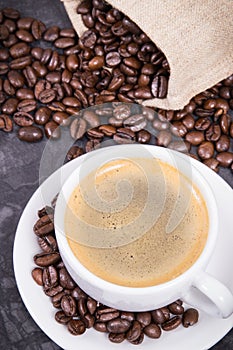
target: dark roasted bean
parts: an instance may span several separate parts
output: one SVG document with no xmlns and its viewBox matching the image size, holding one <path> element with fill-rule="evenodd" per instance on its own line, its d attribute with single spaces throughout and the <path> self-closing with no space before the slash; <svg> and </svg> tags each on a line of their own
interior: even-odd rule
<svg viewBox="0 0 233 350">
<path fill-rule="evenodd" d="M 223 114 L 220 118 L 220 125 L 221 129 L 224 134 L 228 134 L 229 132 L 229 131 L 231 120 L 230 116 L 226 114 Z"/>
<path fill-rule="evenodd" d="M 17 71 L 13 70 L 8 72 L 8 78 L 12 86 L 13 86 L 18 89 L 23 87 L 25 82 L 24 76 L 20 73 Z"/>
<path fill-rule="evenodd" d="M 19 102 L 18 99 L 12 97 L 5 101 L 3 105 L 2 106 L 2 111 L 4 114 L 8 114 L 11 115 L 16 112 L 18 103 Z"/>
<path fill-rule="evenodd" d="M 10 19 L 17 20 L 20 16 L 20 12 L 18 10 L 8 7 L 3 9 L 3 13 L 5 17 Z"/>
<path fill-rule="evenodd" d="M 36 40 L 40 40 L 42 38 L 42 34 L 43 34 L 46 28 L 43 22 L 42 22 L 38 20 L 34 20 L 32 23 L 31 27 L 31 31 L 33 36 Z"/>
<path fill-rule="evenodd" d="M 137 134 L 137 141 L 140 143 L 149 143 L 149 142 L 151 138 L 151 134 L 146 130 L 140 130 Z"/>
<path fill-rule="evenodd" d="M 196 146 L 200 144 L 200 143 L 204 141 L 205 137 L 204 138 L 204 133 L 200 131 L 191 131 L 186 134 L 185 139 L 187 141 L 191 143 L 189 144 Z"/>
<path fill-rule="evenodd" d="M 20 126 L 29 126 L 33 124 L 34 123 L 34 119 L 33 116 L 28 113 L 24 112 L 18 112 L 14 114 L 13 119 L 15 123 L 16 124 Z"/>
<path fill-rule="evenodd" d="M 31 49 L 30 46 L 25 43 L 21 42 L 20 42 L 10 47 L 10 48 L 9 52 L 13 59 L 14 59 L 26 56 L 29 54 Z"/>
<path fill-rule="evenodd" d="M 44 125 L 45 124 L 49 121 L 51 114 L 51 110 L 47 107 L 40 107 L 36 112 L 34 118 L 35 118 L 35 122 L 40 125 Z"/>
<path fill-rule="evenodd" d="M 93 326 L 96 331 L 102 332 L 104 332 L 102 333 L 107 332 L 107 326 L 105 322 L 101 322 L 97 321 L 94 325 L 95 326 Z"/>
<path fill-rule="evenodd" d="M 68 161 L 69 161 L 78 157 L 84 153 L 83 149 L 77 146 L 72 146 L 67 153 L 67 155 L 66 156 Z"/>
<path fill-rule="evenodd" d="M 176 121 L 171 125 L 171 129 L 170 127 L 172 134 L 174 134 L 176 136 L 184 137 L 187 133 L 187 129 L 183 123 L 181 122 L 183 121 Z"/>
<path fill-rule="evenodd" d="M 61 306 L 61 300 L 66 293 L 67 292 L 63 291 L 59 293 L 52 297 L 52 303 L 55 308 L 59 308 L 60 310 Z"/>
<path fill-rule="evenodd" d="M 166 97 L 167 91 L 167 79 L 166 77 L 161 75 L 162 76 L 156 76 L 153 80 L 151 86 L 151 91 L 153 96 L 158 98 L 162 98 Z"/>
<path fill-rule="evenodd" d="M 43 269 L 43 285 L 46 287 L 53 287 L 57 285 L 58 283 L 58 276 L 57 271 L 53 266 L 49 266 Z"/>
<path fill-rule="evenodd" d="M 211 124 L 207 130 L 205 132 L 205 137 L 207 141 L 218 141 L 219 137 L 220 139 L 221 133 L 221 129 L 219 125 L 217 124 Z"/>
<path fill-rule="evenodd" d="M 230 140 L 229 136 L 225 135 L 221 135 L 219 139 L 215 144 L 216 151 L 219 152 L 224 152 L 229 150 L 230 146 Z"/>
<path fill-rule="evenodd" d="M 66 315 L 63 311 L 58 311 L 58 313 L 57 311 L 55 315 L 55 319 L 58 323 L 63 324 L 67 324 L 70 320 L 71 322 L 71 317 Z"/>
<path fill-rule="evenodd" d="M 7 61 L 9 57 L 9 51 L 5 48 L 0 48 L 0 61 Z"/>
<path fill-rule="evenodd" d="M 208 159 L 213 157 L 214 153 L 214 146 L 212 142 L 208 141 L 203 141 L 198 147 L 197 152 L 199 157 L 204 160 Z"/>
<path fill-rule="evenodd" d="M 86 299 L 87 297 L 86 293 L 79 287 L 77 285 L 73 291 L 72 290 L 72 295 L 74 299 L 78 300 L 83 298 Z"/>
<path fill-rule="evenodd" d="M 78 311 L 81 317 L 85 316 L 87 314 L 87 310 L 86 299 L 84 298 L 79 298 L 77 302 Z"/>
<path fill-rule="evenodd" d="M 2 130 L 6 132 L 11 132 L 13 128 L 13 125 L 12 120 L 8 115 L 4 114 L 0 114 L 0 130 Z"/>
<path fill-rule="evenodd" d="M 98 129 L 105 135 L 108 136 L 112 137 L 110 136 L 113 136 L 116 132 L 116 128 L 114 126 L 110 125 L 100 125 Z"/>
<path fill-rule="evenodd" d="M 180 315 L 184 313 L 184 308 L 183 306 L 178 304 L 178 303 L 175 302 L 168 305 L 168 307 L 169 311 L 173 314 L 176 315 Z"/>
<path fill-rule="evenodd" d="M 203 161 L 203 163 L 209 167 L 211 169 L 216 172 L 220 171 L 219 170 L 218 165 L 219 167 L 219 161 L 218 161 L 214 158 L 210 158 Z"/>
<path fill-rule="evenodd" d="M 204 117 L 200 117 L 202 118 L 198 118 L 195 123 L 195 129 L 198 130 L 203 131 L 208 129 L 211 124 L 211 121 L 208 119 Z"/>
<path fill-rule="evenodd" d="M 8 29 L 7 26 L 6 26 L 2 24 L 0 24 L 0 40 L 2 41 L 8 39 L 9 35 L 10 34 Z"/>
<path fill-rule="evenodd" d="M 32 271 L 32 276 L 34 280 L 38 285 L 42 286 L 43 284 L 43 280 L 42 276 L 43 274 L 43 270 L 40 268 L 34 268 Z"/>
<path fill-rule="evenodd" d="M 136 316 L 136 320 L 139 321 L 143 328 L 151 323 L 151 313 L 149 312 L 138 312 Z"/>
<path fill-rule="evenodd" d="M 175 329 L 182 323 L 182 319 L 178 316 L 175 316 L 173 317 L 169 320 L 162 324 L 161 326 L 164 331 L 171 331 Z"/>
<path fill-rule="evenodd" d="M 79 335 L 83 334 L 86 330 L 86 328 L 84 322 L 80 320 L 74 319 L 73 319 L 68 322 L 68 328 L 69 332 L 73 335 Z"/>
<path fill-rule="evenodd" d="M 46 287 L 45 285 L 43 289 L 45 294 L 50 297 L 53 297 L 64 290 L 63 289 L 60 285 L 59 285 L 52 287 Z"/>
<path fill-rule="evenodd" d="M 122 343 L 125 339 L 125 335 L 124 331 L 123 333 L 112 333 L 110 332 L 108 336 L 108 338 L 111 342 L 116 343 Z"/>
<path fill-rule="evenodd" d="M 87 124 L 85 120 L 77 118 L 75 119 L 74 119 L 70 126 L 70 129 L 71 137 L 76 140 L 81 138 L 84 134 L 85 133 Z"/>
<path fill-rule="evenodd" d="M 131 323 L 129 321 L 121 319 L 122 318 L 117 318 L 112 320 L 107 323 L 107 329 L 109 332 L 116 333 L 122 333 L 128 331 L 131 325 Z"/>
<path fill-rule="evenodd" d="M 68 295 L 64 295 L 61 300 L 61 307 L 65 314 L 66 315 L 71 317 L 75 315 L 76 313 L 76 304 L 75 300 L 72 296 Z"/>
<path fill-rule="evenodd" d="M 46 266 L 52 265 L 56 263 L 60 260 L 60 254 L 57 252 L 48 253 L 42 252 L 44 253 L 37 254 L 34 256 L 34 260 L 35 264 L 41 267 L 48 267 Z"/>
<path fill-rule="evenodd" d="M 190 308 L 186 310 L 183 315 L 182 322 L 184 327 L 187 328 L 190 326 L 192 326 L 198 322 L 199 314 L 197 310 L 193 308 Z"/>
<path fill-rule="evenodd" d="M 157 324 L 153 323 L 152 323 L 148 325 L 143 329 L 145 330 L 143 330 L 146 335 L 151 338 L 156 339 L 160 337 L 161 335 L 161 329 Z"/>
<path fill-rule="evenodd" d="M 16 31 L 16 37 L 22 41 L 29 43 L 32 43 L 34 39 L 32 35 L 29 31 L 23 29 L 19 29 L 21 30 Z"/>
<path fill-rule="evenodd" d="M 57 243 L 55 239 L 52 235 L 45 235 L 47 236 L 38 237 L 38 243 L 41 248 L 44 252 L 51 253 L 49 252 L 57 251 L 58 248 Z"/>
<path fill-rule="evenodd" d="M 144 339 L 144 333 L 139 334 L 141 335 L 134 341 L 131 341 L 131 344 L 138 345 L 142 343 Z"/>
<path fill-rule="evenodd" d="M 34 95 L 32 90 L 27 88 L 21 88 L 17 90 L 16 97 L 20 100 L 27 100 L 32 99 L 32 100 L 34 99 Z"/>
<path fill-rule="evenodd" d="M 59 278 L 60 284 L 63 288 L 67 289 L 72 290 L 75 288 L 75 283 L 71 277 L 66 269 L 67 268 L 61 268 L 59 271 Z"/>
<path fill-rule="evenodd" d="M 45 104 L 52 102 L 56 97 L 56 91 L 53 89 L 45 89 L 47 90 L 43 90 L 39 95 L 39 101 Z"/>
<path fill-rule="evenodd" d="M 228 167 L 230 167 L 233 162 L 233 153 L 231 152 L 221 152 L 217 154 L 216 159 L 219 163 L 219 165 L 225 168 Z"/>
<path fill-rule="evenodd" d="M 137 340 L 140 337 L 142 329 L 140 322 L 136 321 L 134 321 L 132 326 L 126 334 L 126 338 L 129 342 L 133 342 Z"/>
<path fill-rule="evenodd" d="M 54 42 L 54 46 L 59 49 L 64 49 L 75 45 L 75 42 L 73 38 L 59 38 Z"/>
<path fill-rule="evenodd" d="M 52 139 L 59 139 L 61 135 L 61 130 L 58 124 L 53 121 L 50 121 L 46 123 L 44 127 L 46 137 Z"/>
<path fill-rule="evenodd" d="M 52 42 L 58 39 L 60 30 L 59 27 L 55 26 L 53 26 L 49 28 L 44 32 L 43 36 L 44 40 Z"/>
<path fill-rule="evenodd" d="M 71 121 L 71 119 L 70 119 L 68 114 L 64 112 L 63 112 L 58 111 L 53 114 L 53 118 L 54 122 L 55 122 L 59 125 L 65 126 L 69 126 Z"/>
<path fill-rule="evenodd" d="M 31 99 L 25 99 L 21 101 L 20 101 L 17 106 L 17 110 L 20 112 L 24 112 L 28 113 L 36 109 L 37 105 L 37 102 L 35 100 Z"/>
<path fill-rule="evenodd" d="M 31 56 L 24 56 L 22 57 L 21 57 L 14 59 L 10 62 L 10 68 L 13 69 L 19 70 L 25 68 L 25 67 L 30 65 L 32 61 L 32 60 Z"/>
<path fill-rule="evenodd" d="M 34 232 L 37 236 L 42 237 L 54 231 L 54 225 L 52 220 L 51 215 L 45 215 L 38 219 L 33 228 Z"/>
</svg>

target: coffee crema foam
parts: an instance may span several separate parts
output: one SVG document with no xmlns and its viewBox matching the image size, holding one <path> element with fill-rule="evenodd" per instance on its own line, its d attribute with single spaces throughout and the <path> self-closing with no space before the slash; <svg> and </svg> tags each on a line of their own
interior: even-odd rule
<svg viewBox="0 0 233 350">
<path fill-rule="evenodd" d="M 207 239 L 209 223 L 207 208 L 204 199 L 197 187 L 188 180 L 185 176 L 172 166 L 155 158 L 147 159 L 133 158 L 114 160 L 102 166 L 82 179 L 71 195 L 67 207 L 65 215 L 65 231 L 70 248 L 79 261 L 91 272 L 104 280 L 120 285 L 131 287 L 145 287 L 160 284 L 171 280 L 180 275 L 194 264 L 203 250 Z M 175 218 L 176 224 L 171 232 L 166 232 L 171 218 Z"/>
</svg>

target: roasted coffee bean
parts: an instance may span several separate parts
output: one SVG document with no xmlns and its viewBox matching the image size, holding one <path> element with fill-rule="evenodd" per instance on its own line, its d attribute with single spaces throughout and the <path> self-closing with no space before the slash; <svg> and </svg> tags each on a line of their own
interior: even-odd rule
<svg viewBox="0 0 233 350">
<path fill-rule="evenodd" d="M 35 126 L 28 126 L 24 127 L 21 127 L 18 131 L 18 138 L 23 141 L 30 142 L 36 142 L 40 141 L 43 137 L 43 133 L 41 129 Z"/>
<path fill-rule="evenodd" d="M 75 31 L 73 28 L 64 28 L 60 30 L 60 36 L 64 37 L 73 38 L 76 36 L 76 32 Z"/>
<path fill-rule="evenodd" d="M 97 307 L 97 303 L 96 300 L 95 300 L 90 297 L 88 297 L 87 302 L 87 308 L 90 314 L 93 315 L 95 312 Z"/>
<path fill-rule="evenodd" d="M 191 131 L 186 134 L 185 139 L 187 141 L 192 145 L 196 146 L 203 142 L 205 138 L 204 135 L 204 133 L 200 131 Z"/>
<path fill-rule="evenodd" d="M 215 144 L 216 151 L 219 152 L 224 152 L 229 150 L 230 146 L 230 140 L 229 136 L 225 135 L 221 135 L 219 139 Z"/>
<path fill-rule="evenodd" d="M 95 317 L 88 313 L 86 315 L 82 317 L 82 321 L 83 321 L 87 329 L 88 328 L 92 328 L 95 322 Z"/>
<path fill-rule="evenodd" d="M 87 132 L 87 136 L 90 138 L 98 139 L 102 139 L 104 136 L 104 134 L 97 128 L 91 128 L 93 129 L 88 129 Z"/>
<path fill-rule="evenodd" d="M 55 122 L 59 125 L 65 126 L 69 126 L 71 121 L 71 119 L 70 119 L 68 114 L 64 112 L 63 112 L 58 111 L 53 114 L 53 118 L 54 122 Z"/>
<path fill-rule="evenodd" d="M 61 292 L 52 297 L 52 303 L 55 308 L 59 308 L 60 310 L 61 306 L 61 299 L 64 298 L 62 297 L 66 295 L 66 292 L 64 291 Z"/>
<path fill-rule="evenodd" d="M 2 111 L 4 114 L 8 114 L 11 115 L 16 112 L 18 103 L 19 102 L 18 99 L 12 97 L 5 101 L 3 105 L 2 106 Z"/>
<path fill-rule="evenodd" d="M 48 234 L 48 235 L 40 237 L 38 237 L 38 243 L 41 248 L 44 252 L 50 253 L 51 252 L 57 251 L 58 248 L 56 240 L 53 236 Z"/>
<path fill-rule="evenodd" d="M 93 328 L 97 331 L 102 332 L 104 332 L 102 333 L 107 332 L 107 326 L 105 322 L 101 322 L 97 321 L 93 326 Z"/>
<path fill-rule="evenodd" d="M 9 57 L 9 51 L 5 48 L 0 48 L 0 61 L 7 61 Z"/>
<path fill-rule="evenodd" d="M 43 217 L 41 216 L 49 215 L 53 216 L 54 212 L 54 209 L 51 207 L 46 205 L 46 206 L 39 210 L 38 211 L 37 213 L 39 218 Z"/>
<path fill-rule="evenodd" d="M 231 123 L 231 119 L 229 115 L 225 114 L 223 114 L 220 118 L 220 126 L 223 133 L 227 135 L 229 132 L 230 125 Z"/>
<path fill-rule="evenodd" d="M 146 130 L 140 130 L 137 134 L 137 141 L 140 143 L 149 143 L 149 142 L 151 138 L 151 134 Z"/>
<path fill-rule="evenodd" d="M 48 73 L 45 77 L 45 79 L 51 83 L 51 84 L 60 83 L 61 79 L 61 75 L 60 72 L 52 72 Z"/>
<path fill-rule="evenodd" d="M 163 130 L 159 132 L 157 136 L 157 144 L 160 146 L 167 147 L 170 143 L 172 140 L 172 136 L 170 132 L 165 130 Z"/>
<path fill-rule="evenodd" d="M 61 302 L 61 307 L 65 314 L 66 315 L 71 317 L 75 315 L 76 313 L 76 304 L 75 300 L 72 296 L 68 295 L 66 295 L 62 297 Z"/>
<path fill-rule="evenodd" d="M 13 125 L 12 120 L 8 115 L 4 114 L 0 114 L 0 130 L 2 130 L 6 132 L 11 132 L 13 129 Z"/>
<path fill-rule="evenodd" d="M 151 323 L 151 313 L 149 312 L 138 312 L 136 316 L 136 320 L 140 322 L 140 323 L 143 328 Z"/>
<path fill-rule="evenodd" d="M 217 154 L 216 159 L 219 163 L 219 165 L 225 168 L 230 167 L 233 162 L 233 152 L 221 152 Z"/>
<path fill-rule="evenodd" d="M 43 36 L 44 40 L 51 42 L 53 42 L 58 39 L 60 30 L 60 28 L 56 26 L 53 26 L 49 28 L 44 32 Z"/>
<path fill-rule="evenodd" d="M 108 338 L 111 342 L 116 343 L 122 343 L 125 339 L 125 335 L 124 331 L 123 333 L 112 333 L 110 332 L 108 336 Z"/>
<path fill-rule="evenodd" d="M 144 339 L 144 333 L 139 334 L 141 335 L 134 341 L 131 341 L 131 344 L 138 345 L 142 343 Z"/>
<path fill-rule="evenodd" d="M 67 69 L 71 72 L 75 72 L 79 67 L 79 59 L 77 55 L 76 54 L 73 54 L 69 55 L 66 59 L 66 65 Z"/>
<path fill-rule="evenodd" d="M 100 125 L 100 121 L 99 118 L 94 111 L 88 109 L 83 112 L 83 119 L 87 121 L 87 122 L 91 128 L 95 128 L 99 126 Z M 99 129 L 99 130 L 101 133 L 103 132 Z"/>
<path fill-rule="evenodd" d="M 126 334 L 126 338 L 129 342 L 133 342 L 137 340 L 140 337 L 141 333 L 142 330 L 141 325 L 138 321 L 134 321 L 132 326 Z"/>
<path fill-rule="evenodd" d="M 44 253 L 37 254 L 34 256 L 34 260 L 35 264 L 41 267 L 48 267 L 46 266 L 52 265 L 56 263 L 60 260 L 60 254 L 57 252 L 48 253 L 42 252 Z"/>
<path fill-rule="evenodd" d="M 59 39 L 55 40 L 54 45 L 56 48 L 60 49 L 64 49 L 75 45 L 75 40 L 72 38 L 57 38 Z"/>
<path fill-rule="evenodd" d="M 87 297 L 86 293 L 79 287 L 77 285 L 73 291 L 72 290 L 72 295 L 74 299 L 78 300 L 83 298 L 86 299 Z"/>
<path fill-rule="evenodd" d="M 7 73 L 9 69 L 8 64 L 4 62 L 0 62 L 0 75 L 4 75 L 7 74 Z"/>
<path fill-rule="evenodd" d="M 98 148 L 100 144 L 101 140 L 99 139 L 90 139 L 92 140 L 88 140 L 85 146 L 85 152 L 87 153 L 92 151 Z"/>
<path fill-rule="evenodd" d="M 56 93 L 54 89 L 47 89 L 45 90 L 44 90 L 40 93 L 38 98 L 41 103 L 46 104 L 47 104 L 53 101 L 56 97 Z"/>
<path fill-rule="evenodd" d="M 198 130 L 202 131 L 207 130 L 210 126 L 211 125 L 211 121 L 208 119 L 204 117 L 200 118 L 198 118 L 195 123 L 195 129 Z"/>
<path fill-rule="evenodd" d="M 150 88 L 147 86 L 143 86 L 145 87 L 140 87 L 133 91 L 135 92 L 133 93 L 135 98 L 140 99 L 149 99 L 153 97 L 151 94 Z"/>
<path fill-rule="evenodd" d="M 20 112 L 24 112 L 28 113 L 36 109 L 37 105 L 37 102 L 35 100 L 31 99 L 25 99 L 21 101 L 20 101 L 17 106 L 17 110 Z"/>
<path fill-rule="evenodd" d="M 80 107 L 80 102 L 77 98 L 73 97 L 65 97 L 62 101 L 63 104 L 68 107 Z"/>
<path fill-rule="evenodd" d="M 34 19 L 35 18 L 27 17 L 23 17 L 25 18 L 21 18 L 17 21 L 17 25 L 19 29 L 22 29 L 29 30 Z"/>
<path fill-rule="evenodd" d="M 83 149 L 77 146 L 72 146 L 67 153 L 67 155 L 66 156 L 68 161 L 69 161 L 78 157 L 84 153 Z"/>
<path fill-rule="evenodd" d="M 47 287 L 53 287 L 57 285 L 58 283 L 58 276 L 57 271 L 53 266 L 49 266 L 43 269 L 43 285 Z"/>
<path fill-rule="evenodd" d="M 173 135 L 180 137 L 184 137 L 187 133 L 187 129 L 183 123 L 181 122 L 183 121 L 177 121 L 173 122 L 173 123 L 170 128 Z"/>
<path fill-rule="evenodd" d="M 184 313 L 184 308 L 183 306 L 178 304 L 178 303 L 175 302 L 168 305 L 168 307 L 169 311 L 173 314 L 176 315 L 180 315 Z"/>
<path fill-rule="evenodd" d="M 82 138 L 86 130 L 87 124 L 85 120 L 79 118 L 75 118 L 77 119 L 74 119 L 70 126 L 70 133 L 72 138 L 76 140 Z"/>
<path fill-rule="evenodd" d="M 40 268 L 34 268 L 32 271 L 32 276 L 34 280 L 38 285 L 42 286 L 43 284 L 43 270 Z"/>
<path fill-rule="evenodd" d="M 150 323 L 152 324 L 147 325 L 143 330 L 146 335 L 151 338 L 156 339 L 160 337 L 162 332 L 160 327 L 156 324 L 154 323 Z"/>
<path fill-rule="evenodd" d="M 193 308 L 189 308 L 184 312 L 182 320 L 182 323 L 185 328 L 189 328 L 187 327 L 192 326 L 198 322 L 199 314 L 197 310 Z"/>
<path fill-rule="evenodd" d="M 51 215 L 45 215 L 38 219 L 33 228 L 34 232 L 37 236 L 42 237 L 54 231 L 54 226 Z"/>
<path fill-rule="evenodd" d="M 87 95 L 83 92 L 85 91 L 79 90 L 76 89 L 74 93 L 74 95 L 81 103 L 84 108 L 88 107 L 88 102 Z"/>
<path fill-rule="evenodd" d="M 115 51 L 114 53 L 114 51 L 112 52 L 107 53 L 106 58 L 105 56 L 106 66 L 112 68 L 118 66 L 121 62 L 121 58 L 119 53 Z"/>
<path fill-rule="evenodd" d="M 10 80 L 11 85 L 18 89 L 23 87 L 25 82 L 24 76 L 20 73 L 17 71 L 9 71 L 7 77 L 8 75 L 9 82 Z"/>
<path fill-rule="evenodd" d="M 218 165 L 219 167 L 219 161 L 218 161 L 214 158 L 210 158 L 203 161 L 203 163 L 209 167 L 211 169 L 216 172 L 220 171 L 219 170 Z"/>
<path fill-rule="evenodd" d="M 42 34 L 44 33 L 46 28 L 43 22 L 42 22 L 38 20 L 34 20 L 32 23 L 31 27 L 31 31 L 33 36 L 36 40 L 40 40 L 42 38 Z"/>
<path fill-rule="evenodd" d="M 22 57 L 29 55 L 31 49 L 30 46 L 25 43 L 21 42 L 20 42 L 10 47 L 10 48 L 9 52 L 13 59 L 19 58 Z"/>
<path fill-rule="evenodd" d="M 172 141 L 168 146 L 168 148 L 175 150 L 180 152 L 187 153 L 190 151 L 191 145 L 188 141 Z"/>
<path fill-rule="evenodd" d="M 156 76 L 153 80 L 151 86 L 151 91 L 153 96 L 159 98 L 165 98 L 167 93 L 167 79 L 165 76 L 159 75 L 161 76 Z"/>
<path fill-rule="evenodd" d="M 3 41 L 3 45 L 7 48 L 11 48 L 10 47 L 18 42 L 18 39 L 15 34 L 10 34 L 8 38 L 7 39 Z"/>
<path fill-rule="evenodd" d="M 135 319 L 135 314 L 132 312 L 130 312 L 122 311 L 120 316 L 121 318 L 129 321 L 130 322 L 134 321 Z"/>
<path fill-rule="evenodd" d="M 116 128 L 114 126 L 110 125 L 106 124 L 108 125 L 102 125 L 104 124 L 100 125 L 98 129 L 105 135 L 110 137 L 114 135 L 116 132 Z"/>
<path fill-rule="evenodd" d="M 63 291 L 63 288 L 59 285 L 52 287 L 48 287 L 44 286 L 43 289 L 45 294 L 50 297 L 53 297 Z"/>
<path fill-rule="evenodd" d="M 13 20 L 9 19 L 6 19 L 3 24 L 8 28 L 9 32 L 10 33 L 14 32 L 16 29 L 16 24 Z"/>
<path fill-rule="evenodd" d="M 170 313 L 168 308 L 167 307 L 163 307 L 152 311 L 151 314 L 153 319 L 155 323 L 160 324 L 162 324 L 170 319 Z"/>
<path fill-rule="evenodd" d="M 67 268 L 61 268 L 59 271 L 59 278 L 60 284 L 63 288 L 71 290 L 75 288 L 75 283 L 71 277 L 66 269 Z"/>
<path fill-rule="evenodd" d="M 35 121 L 35 123 L 40 124 L 38 125 L 43 125 L 47 123 L 49 120 L 52 113 L 50 109 L 47 107 L 40 107 L 36 112 L 34 117 Z"/>
<path fill-rule="evenodd" d="M 105 60 L 103 56 L 96 56 L 94 57 L 89 61 L 88 66 L 90 70 L 97 70 L 103 67 L 105 63 Z"/>
<path fill-rule="evenodd" d="M 175 329 L 182 323 L 182 319 L 178 316 L 175 316 L 173 317 L 169 320 L 162 324 L 161 326 L 164 331 L 171 331 Z"/>
<path fill-rule="evenodd" d="M 98 317 L 98 321 L 103 322 L 107 322 L 117 318 L 120 316 L 120 312 L 117 310 L 108 310 L 110 311 L 100 314 L 102 315 L 97 315 Z"/>
<path fill-rule="evenodd" d="M 34 39 L 32 35 L 29 31 L 23 29 L 19 29 L 21 30 L 16 31 L 15 36 L 16 34 L 16 37 L 22 41 L 29 43 L 31 43 L 35 40 Z"/>
<path fill-rule="evenodd" d="M 27 100 L 31 99 L 32 100 L 34 99 L 34 95 L 32 90 L 27 88 L 21 88 L 17 90 L 16 97 L 20 100 Z"/>
<path fill-rule="evenodd" d="M 32 63 L 32 59 L 31 56 L 25 56 L 21 57 L 14 59 L 10 62 L 10 67 L 11 69 L 15 69 L 18 70 L 23 69 L 27 66 L 28 66 Z"/>
<path fill-rule="evenodd" d="M 4 79 L 3 85 L 3 89 L 5 93 L 9 96 L 11 96 L 15 95 L 15 89 L 11 84 L 7 78 L 5 81 Z"/>
<path fill-rule="evenodd" d="M 77 301 L 77 305 L 78 311 L 81 317 L 83 317 L 87 314 L 87 310 L 86 299 L 84 298 L 79 298 Z"/>
<path fill-rule="evenodd" d="M 205 160 L 213 157 L 214 153 L 214 146 L 212 142 L 208 141 L 203 141 L 198 147 L 197 152 L 199 157 L 203 160 Z"/>
<path fill-rule="evenodd" d="M 4 8 L 3 11 L 3 15 L 7 18 L 11 19 L 16 20 L 20 17 L 20 12 L 18 10 L 8 7 L 10 8 L 6 7 L 8 8 Z"/>
<path fill-rule="evenodd" d="M 32 65 L 32 67 L 34 70 L 37 76 L 41 78 L 45 76 L 48 72 L 48 70 L 44 64 L 40 62 L 36 61 L 34 61 Z"/>
<path fill-rule="evenodd" d="M 59 139 L 61 135 L 61 130 L 58 124 L 53 121 L 50 121 L 46 123 L 44 127 L 46 137 L 54 140 Z"/>
<path fill-rule="evenodd" d="M 219 125 L 217 124 L 211 124 L 207 130 L 205 132 L 205 137 L 207 141 L 213 141 L 217 142 L 221 135 L 221 129 Z"/>
<path fill-rule="evenodd" d="M 58 323 L 62 324 L 66 324 L 73 319 L 71 317 L 66 315 L 63 311 L 58 311 L 58 313 L 57 311 L 55 315 L 55 319 Z"/>
<path fill-rule="evenodd" d="M 131 323 L 129 321 L 121 319 L 122 318 L 117 318 L 112 320 L 107 323 L 107 330 L 112 333 L 120 333 L 127 332 L 129 329 L 131 325 Z"/>
<path fill-rule="evenodd" d="M 18 112 L 14 114 L 13 119 L 15 123 L 16 124 L 20 126 L 29 126 L 33 124 L 34 123 L 34 119 L 33 116 L 28 113 L 21 111 L 23 112 Z"/>
<path fill-rule="evenodd" d="M 9 33 L 10 34 L 8 29 L 7 26 L 6 26 L 2 24 L 0 24 L 0 39 L 1 41 L 5 40 L 9 37 Z"/>
</svg>

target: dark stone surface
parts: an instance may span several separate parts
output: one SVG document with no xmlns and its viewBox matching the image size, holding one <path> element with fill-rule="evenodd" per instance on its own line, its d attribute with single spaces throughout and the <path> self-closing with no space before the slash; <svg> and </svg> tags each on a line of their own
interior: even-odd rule
<svg viewBox="0 0 233 350">
<path fill-rule="evenodd" d="M 35 144 L 29 144 L 19 141 L 14 134 L 6 134 L 0 131 L 0 174 L 1 178 L 0 185 L 0 237 L 1 241 L 0 260 L 0 349 L 13 350 L 56 350 L 61 349 L 49 339 L 39 328 L 34 322 L 30 315 L 27 311 L 21 299 L 16 286 L 13 270 L 12 257 L 12 251 L 16 227 L 21 214 L 27 202 L 38 186 L 39 182 L 39 164 L 46 141 Z M 62 27 L 70 27 L 70 22 L 65 11 L 62 3 L 58 0 L 25 0 L 21 1 L 13 0 L 0 0 L 0 8 L 6 7 L 14 7 L 20 10 L 23 16 L 33 16 L 44 21 L 47 26 L 54 25 L 58 25 Z M 232 331 L 210 350 L 233 350 L 233 331 Z M 221 176 L 225 178 L 229 184 L 233 187 L 233 175 L 228 171 L 222 171 Z"/>
</svg>

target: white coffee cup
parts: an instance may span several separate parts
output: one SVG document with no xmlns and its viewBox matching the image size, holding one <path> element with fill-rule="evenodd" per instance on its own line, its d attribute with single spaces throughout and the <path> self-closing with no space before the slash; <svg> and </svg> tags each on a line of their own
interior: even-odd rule
<svg viewBox="0 0 233 350">
<path fill-rule="evenodd" d="M 89 295 L 95 299 L 108 306 L 127 311 L 146 311 L 161 307 L 180 298 L 192 305 L 214 316 L 225 318 L 229 317 L 233 312 L 233 296 L 227 287 L 213 277 L 207 274 L 205 270 L 213 253 L 219 232 L 218 227 L 218 212 L 215 197 L 208 183 L 195 165 L 191 163 L 189 156 L 167 149 L 161 147 L 146 145 L 133 144 L 129 145 L 121 145 L 108 147 L 97 150 L 85 155 L 83 161 L 65 182 L 58 197 L 55 210 L 55 231 L 60 253 L 68 271 L 77 284 Z M 148 287 L 130 287 L 122 286 L 108 282 L 95 275 L 82 265 L 73 253 L 68 243 L 65 233 L 65 213 L 68 201 L 74 189 L 77 187 L 81 180 L 100 165 L 115 159 L 138 158 L 138 157 L 147 158 L 153 157 L 176 167 L 198 187 L 205 201 L 207 207 L 209 219 L 209 229 L 207 241 L 201 255 L 189 269 L 176 278 L 162 284 Z"/>
</svg>

